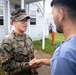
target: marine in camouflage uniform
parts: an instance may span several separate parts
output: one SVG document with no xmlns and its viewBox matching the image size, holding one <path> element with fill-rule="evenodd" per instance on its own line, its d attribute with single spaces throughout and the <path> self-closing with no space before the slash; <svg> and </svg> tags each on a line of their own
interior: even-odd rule
<svg viewBox="0 0 76 75">
<path fill-rule="evenodd" d="M 29 65 L 29 61 L 34 58 L 34 47 L 32 41 L 32 40 L 28 35 L 24 33 L 23 35 L 17 34 L 15 30 L 13 31 L 6 36 L 5 37 L 0 45 L 0 63 L 1 67 L 5 70 L 7 75 L 38 75 L 38 72 L 35 70 L 31 70 Z M 18 11 L 18 12 L 14 12 L 18 14 L 19 13 L 21 14 L 19 14 L 20 18 L 23 17 L 25 18 L 24 15 L 22 16 L 23 11 L 21 10 Z M 15 19 L 19 20 L 18 19 L 18 15 L 17 18 L 15 16 Z M 20 21 L 24 24 L 22 25 L 24 25 L 25 22 Z M 21 24 L 20 22 L 18 23 Z"/>
<path fill-rule="evenodd" d="M 0 52 L 1 52 L 0 55 L 1 61 L 0 59 L 3 68 L 4 68 L 5 71 L 9 73 L 9 75 L 36 75 L 34 73 L 36 73 L 36 74 L 37 75 L 37 72 L 36 70 L 30 70 L 28 62 L 32 59 L 34 58 L 34 49 L 33 44 L 31 38 L 27 35 L 25 34 L 21 36 L 22 35 L 16 34 L 13 30 L 13 32 L 9 34 L 6 36 L 1 44 L 1 45 L 0 49 L 1 47 Z"/>
</svg>

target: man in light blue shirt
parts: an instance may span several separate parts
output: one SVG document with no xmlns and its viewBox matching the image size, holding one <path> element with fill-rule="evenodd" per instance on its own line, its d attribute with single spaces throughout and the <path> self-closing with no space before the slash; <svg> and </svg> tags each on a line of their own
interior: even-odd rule
<svg viewBox="0 0 76 75">
<path fill-rule="evenodd" d="M 52 75 L 76 75 L 76 36 L 73 36 L 67 40 L 59 46 L 57 48 L 55 52 L 54 53 L 51 64 L 51 71 Z"/>
<path fill-rule="evenodd" d="M 50 65 L 51 67 L 51 72 L 52 74 L 50 75 L 76 75 L 76 0 L 52 0 L 51 4 L 52 8 L 52 12 L 55 25 L 56 25 L 56 29 L 58 33 L 63 33 L 66 41 L 59 45 L 56 49 L 52 58 L 52 61 L 51 59 L 47 59 L 46 57 L 46 59 L 42 59 L 36 60 L 36 59 L 31 61 L 31 64 L 32 66 L 37 65 L 37 68 L 41 66 L 42 65 Z"/>
<path fill-rule="evenodd" d="M 51 71 L 52 75 L 76 75 L 76 16 L 75 18 L 76 14 L 76 0 L 52 0 L 51 4 L 52 8 L 52 12 L 54 20 L 54 24 L 55 22 L 57 32 L 62 33 L 63 33 L 66 41 L 64 42 L 56 48 L 56 52 L 55 50 L 51 63 Z"/>
</svg>

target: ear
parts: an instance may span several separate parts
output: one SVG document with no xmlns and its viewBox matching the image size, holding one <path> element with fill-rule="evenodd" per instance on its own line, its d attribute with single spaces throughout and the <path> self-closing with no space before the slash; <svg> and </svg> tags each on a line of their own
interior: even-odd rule
<svg viewBox="0 0 76 75">
<path fill-rule="evenodd" d="M 61 8 L 61 10 L 59 10 L 59 20 L 60 22 L 64 19 L 65 15 L 64 16 L 64 12 Z"/>
<path fill-rule="evenodd" d="M 13 22 L 13 26 L 16 26 L 16 24 L 17 23 Z"/>
</svg>

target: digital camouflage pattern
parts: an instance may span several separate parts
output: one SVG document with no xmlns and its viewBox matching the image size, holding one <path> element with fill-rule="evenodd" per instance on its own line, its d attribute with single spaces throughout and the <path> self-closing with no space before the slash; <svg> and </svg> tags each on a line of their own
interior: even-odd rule
<svg viewBox="0 0 76 75">
<path fill-rule="evenodd" d="M 13 30 L 13 32 L 9 34 L 5 37 L 0 45 L 0 64 L 6 72 L 7 75 L 38 75 L 37 71 L 35 70 L 30 70 L 28 62 L 32 59 L 34 58 L 34 49 L 33 44 L 31 38 L 27 35 L 26 34 L 22 35 L 16 34 Z"/>
</svg>

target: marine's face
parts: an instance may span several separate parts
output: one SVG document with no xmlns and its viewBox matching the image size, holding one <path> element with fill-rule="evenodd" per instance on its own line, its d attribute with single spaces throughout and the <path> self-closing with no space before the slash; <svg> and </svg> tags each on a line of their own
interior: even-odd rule
<svg viewBox="0 0 76 75">
<path fill-rule="evenodd" d="M 57 32 L 62 33 L 63 33 L 63 28 L 61 22 L 59 22 L 59 13 L 60 15 L 58 8 L 54 6 L 53 5 L 52 11 L 54 22 L 55 23 Z"/>
<path fill-rule="evenodd" d="M 27 19 L 23 19 L 23 20 L 15 22 L 15 29 L 18 33 L 22 33 L 23 34 L 27 29 L 28 24 L 28 20 Z"/>
</svg>

